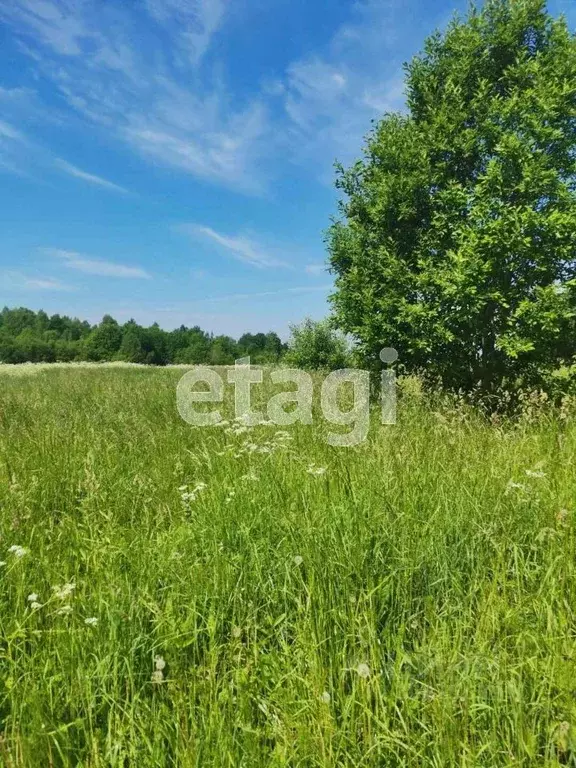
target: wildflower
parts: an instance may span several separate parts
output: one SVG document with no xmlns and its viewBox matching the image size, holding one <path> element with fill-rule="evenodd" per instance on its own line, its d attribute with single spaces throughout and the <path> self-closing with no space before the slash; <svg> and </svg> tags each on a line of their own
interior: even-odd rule
<svg viewBox="0 0 576 768">
<path fill-rule="evenodd" d="M 247 474 L 242 476 L 241 479 L 242 480 L 257 482 L 259 478 L 258 477 L 255 473 L 251 472 Z"/>
<path fill-rule="evenodd" d="M 72 611 L 73 610 L 71 605 L 67 604 L 58 609 L 56 612 L 56 615 L 69 615 Z"/>
<path fill-rule="evenodd" d="M 558 511 L 556 515 L 556 521 L 559 525 L 563 525 L 563 526 L 567 525 L 568 519 L 570 514 L 569 510 L 563 508 Z"/>
<path fill-rule="evenodd" d="M 61 600 L 65 600 L 69 598 L 72 594 L 75 589 L 75 583 L 67 583 L 61 586 L 54 586 L 53 589 L 56 597 Z"/>
<path fill-rule="evenodd" d="M 295 565 L 298 567 L 303 563 L 303 559 L 302 556 L 298 555 L 296 555 L 293 559 Z"/>
<path fill-rule="evenodd" d="M 28 595 L 27 600 L 29 602 L 37 602 L 39 598 L 38 594 L 36 593 L 32 593 Z"/>
<path fill-rule="evenodd" d="M 182 502 L 186 505 L 190 503 L 195 501 L 200 493 L 206 489 L 207 485 L 203 482 L 199 482 L 193 489 L 189 491 L 188 488 L 190 486 L 182 486 L 179 488 L 181 495 Z"/>
<path fill-rule="evenodd" d="M 507 485 L 506 490 L 506 495 L 508 495 L 515 490 L 521 493 L 529 493 L 529 489 L 524 485 L 510 480 Z"/>
<path fill-rule="evenodd" d="M 30 608 L 33 610 L 37 610 L 43 607 L 39 602 L 35 601 L 34 601 L 30 603 Z"/>
<path fill-rule="evenodd" d="M 234 626 L 231 633 L 233 638 L 237 639 L 241 637 L 242 631 L 240 627 L 236 626 Z"/>
<path fill-rule="evenodd" d="M 151 682 L 155 684 L 161 684 L 163 681 L 164 676 L 162 671 L 160 670 L 156 670 L 152 673 L 151 678 Z"/>
<path fill-rule="evenodd" d="M 84 620 L 85 625 L 92 627 L 93 627 L 97 626 L 98 622 L 98 618 L 96 617 L 89 617 Z"/>
<path fill-rule="evenodd" d="M 19 559 L 23 557 L 29 553 L 27 549 L 19 545 L 12 545 L 8 551 L 12 553 L 15 557 Z"/>
<path fill-rule="evenodd" d="M 329 704 L 331 700 L 331 696 L 330 696 L 329 692 L 325 691 L 321 694 L 320 698 L 321 702 L 325 704 Z"/>
<path fill-rule="evenodd" d="M 359 677 L 363 679 L 369 679 L 371 672 L 369 666 L 365 663 L 359 663 L 356 668 L 356 671 Z"/>
<path fill-rule="evenodd" d="M 528 477 L 533 478 L 542 478 L 546 477 L 546 473 L 541 470 L 535 470 L 527 469 L 529 470 L 525 470 L 525 473 Z"/>
<path fill-rule="evenodd" d="M 317 467 L 313 464 L 310 464 L 310 465 L 307 470 L 308 473 L 315 476 L 320 476 L 326 473 L 327 469 L 328 468 L 322 467 Z"/>
<path fill-rule="evenodd" d="M 157 671 L 161 671 L 165 669 L 166 663 L 162 656 L 158 655 L 156 655 L 154 660 L 155 664 L 155 667 Z"/>
<path fill-rule="evenodd" d="M 236 494 L 237 493 L 233 490 L 229 492 L 227 497 L 225 501 L 227 502 L 225 503 L 230 503 L 235 496 Z"/>
</svg>

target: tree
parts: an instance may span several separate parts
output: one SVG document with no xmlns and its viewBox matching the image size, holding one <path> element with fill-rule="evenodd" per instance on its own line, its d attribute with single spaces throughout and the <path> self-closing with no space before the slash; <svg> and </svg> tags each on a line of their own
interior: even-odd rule
<svg viewBox="0 0 576 768">
<path fill-rule="evenodd" d="M 406 370 L 420 369 L 450 387 L 470 390 L 479 384 L 488 392 L 504 384 L 543 385 L 553 369 L 570 362 L 576 352 L 576 262 L 573 255 L 576 218 L 576 42 L 562 18 L 556 20 L 547 13 L 544 0 L 487 0 L 481 11 L 472 9 L 466 19 L 454 19 L 445 33 L 432 35 L 419 55 L 406 67 L 407 115 L 387 114 L 367 138 L 363 159 L 346 171 L 339 167 L 337 184 L 345 196 L 340 206 L 341 217 L 328 231 L 327 242 L 337 286 L 332 300 L 337 325 L 357 338 L 361 352 L 375 365 L 381 347 L 396 347 Z"/>
<path fill-rule="evenodd" d="M 105 315 L 102 320 L 99 326 L 95 327 L 85 341 L 85 347 L 87 359 L 93 361 L 108 361 L 113 360 L 120 347 L 122 339 L 122 332 L 117 322 L 109 315 Z"/>
<path fill-rule="evenodd" d="M 287 364 L 296 368 L 335 370 L 347 367 L 350 363 L 350 356 L 346 339 L 339 333 L 335 331 L 327 320 L 317 321 L 307 318 L 302 324 L 290 326 L 291 333 L 285 358 Z"/>
</svg>

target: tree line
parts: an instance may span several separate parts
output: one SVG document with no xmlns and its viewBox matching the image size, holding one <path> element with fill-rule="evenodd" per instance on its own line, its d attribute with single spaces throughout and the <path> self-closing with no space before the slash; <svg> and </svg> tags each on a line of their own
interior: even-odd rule
<svg viewBox="0 0 576 768">
<path fill-rule="evenodd" d="M 92 325 L 88 322 L 58 314 L 49 315 L 42 310 L 35 312 L 26 308 L 5 308 L 0 313 L 0 363 L 92 361 L 121 361 L 155 365 L 178 364 L 199 364 L 226 365 L 241 357 L 249 356 L 254 363 L 271 363 L 279 361 L 286 352 L 287 347 L 275 332 L 244 334 L 237 340 L 227 335 L 213 335 L 196 326 L 190 328 L 183 326 L 171 331 L 165 331 L 156 323 L 146 328 L 132 320 L 120 325 L 111 315 L 105 315 L 99 324 Z"/>
</svg>

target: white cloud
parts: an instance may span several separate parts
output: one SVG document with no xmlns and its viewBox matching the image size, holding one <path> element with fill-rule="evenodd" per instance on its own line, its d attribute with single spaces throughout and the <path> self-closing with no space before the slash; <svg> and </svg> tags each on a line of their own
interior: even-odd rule
<svg viewBox="0 0 576 768">
<path fill-rule="evenodd" d="M 169 26 L 176 23 L 179 29 L 179 34 L 177 41 L 181 49 L 183 57 L 189 58 L 193 64 L 197 64 L 205 54 L 213 36 L 219 27 L 223 19 L 225 11 L 225 0 L 146 0 L 146 6 L 151 16 L 160 22 Z"/>
<path fill-rule="evenodd" d="M 312 263 L 314 264 L 309 264 L 305 266 L 305 272 L 312 275 L 322 275 L 326 273 L 327 269 L 326 265 L 322 263 Z"/>
<path fill-rule="evenodd" d="M 238 260 L 257 267 L 288 267 L 287 263 L 270 254 L 256 241 L 244 235 L 237 235 L 231 236 L 220 233 L 210 227 L 197 224 L 185 224 L 177 226 L 177 230 L 196 238 L 206 239 L 215 243 L 229 253 Z"/>
<path fill-rule="evenodd" d="M 135 267 L 92 258 L 80 253 L 59 249 L 54 249 L 51 248 L 42 250 L 47 254 L 61 259 L 66 267 L 88 274 L 99 276 L 138 279 L 150 279 L 151 275 L 147 271 L 140 267 Z"/>
<path fill-rule="evenodd" d="M 282 296 L 296 294 L 302 294 L 319 292 L 324 293 L 331 289 L 331 285 L 328 284 L 319 286 L 300 286 L 284 288 L 275 290 L 247 293 L 239 293 L 226 295 L 207 297 L 196 300 L 195 303 L 210 302 L 223 302 L 241 300 L 249 300 L 274 296 Z"/>
<path fill-rule="evenodd" d="M 401 4 L 396 0 L 366 0 L 354 5 L 352 21 L 338 28 L 326 48 L 292 63 L 287 69 L 284 80 L 281 99 L 287 119 L 287 134 L 294 158 L 301 163 L 313 163 L 319 168 L 321 176 L 331 175 L 331 166 L 335 159 L 346 164 L 359 156 L 364 136 L 369 132 L 372 120 L 382 117 L 384 112 L 402 109 L 404 104 L 402 61 L 395 57 L 398 42 L 396 36 L 410 17 L 411 0 Z M 404 16 L 398 15 L 404 5 Z"/>
<path fill-rule="evenodd" d="M 83 180 L 90 184 L 125 194 L 129 192 L 124 188 L 116 184 L 96 175 L 88 173 L 65 161 L 57 157 L 55 164 L 66 173 L 76 178 Z"/>
<path fill-rule="evenodd" d="M 13 290 L 70 291 L 75 290 L 74 286 L 65 283 L 55 278 L 47 277 L 30 276 L 16 271 L 3 272 L 2 279 L 4 287 L 8 290 Z"/>
<path fill-rule="evenodd" d="M 328 44 L 287 65 L 284 72 L 268 72 L 262 82 L 253 82 L 250 95 L 230 94 L 218 72 L 224 71 L 221 61 L 208 68 L 207 55 L 233 4 L 225 0 L 144 0 L 140 3 L 103 3 L 98 0 L 16 0 L 0 3 L 0 19 L 10 25 L 23 51 L 32 56 L 43 77 L 50 78 L 69 106 L 91 124 L 155 163 L 235 190 L 260 194 L 268 188 L 270 179 L 286 161 L 299 163 L 324 179 L 332 178 L 332 163 L 336 158 L 346 164 L 356 158 L 373 119 L 404 106 L 402 64 L 406 54 L 406 42 L 430 31 L 429 14 L 417 16 L 417 0 L 360 0 L 350 5 L 350 21 L 336 28 Z"/>
<path fill-rule="evenodd" d="M 229 187 L 254 193 L 261 191 L 265 183 L 265 173 L 256 171 L 267 143 L 263 139 L 268 130 L 266 111 L 259 96 L 239 103 L 231 97 L 218 79 L 207 80 L 199 68 L 213 36 L 224 20 L 226 0 L 147 0 L 148 22 L 144 23 L 139 12 L 129 4 L 104 4 L 96 0 L 19 0 L 15 3 L 0 4 L 0 18 L 10 24 L 29 52 L 39 49 L 42 55 L 38 65 L 74 110 L 138 152 L 159 163 Z"/>
</svg>

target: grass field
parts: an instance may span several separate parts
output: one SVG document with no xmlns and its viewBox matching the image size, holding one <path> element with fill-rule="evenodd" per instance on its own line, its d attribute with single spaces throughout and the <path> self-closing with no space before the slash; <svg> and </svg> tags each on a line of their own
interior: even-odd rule
<svg viewBox="0 0 576 768">
<path fill-rule="evenodd" d="M 457 404 L 426 402 L 413 386 L 400 401 L 397 427 L 373 425 L 367 442 L 353 449 L 331 448 L 323 441 L 324 423 L 280 429 L 268 426 L 194 429 L 178 418 L 174 390 L 183 371 L 76 367 L 0 376 L 0 766 L 391 766 L 576 766 L 576 572 L 574 527 L 576 427 L 569 413 L 528 407 L 517 423 L 489 423 Z"/>
</svg>

